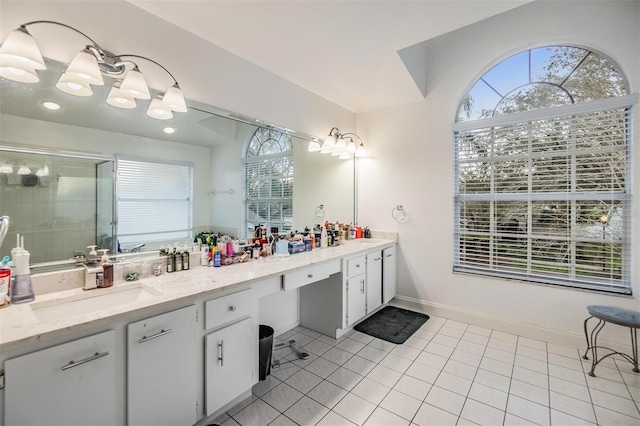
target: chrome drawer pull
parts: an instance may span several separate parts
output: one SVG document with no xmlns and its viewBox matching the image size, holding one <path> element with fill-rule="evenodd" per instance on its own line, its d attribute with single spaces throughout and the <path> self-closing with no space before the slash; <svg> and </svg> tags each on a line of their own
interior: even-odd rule
<svg viewBox="0 0 640 426">
<path fill-rule="evenodd" d="M 363 293 L 364 295 L 365 291 L 365 281 L 363 280 L 361 280 L 361 293 Z"/>
<path fill-rule="evenodd" d="M 159 332 L 153 335 L 146 337 L 148 336 L 143 336 L 143 338 L 139 340 L 139 343 L 143 343 L 148 341 L 162 336 L 170 333 L 174 330 L 171 329 L 166 329 L 168 330 L 162 330 Z"/>
<path fill-rule="evenodd" d="M 360 264 L 356 264 L 356 266 L 355 264 L 356 268 L 360 268 Z"/>
<path fill-rule="evenodd" d="M 382 260 L 382 257 L 378 257 L 373 260 L 376 261 Z"/>
<path fill-rule="evenodd" d="M 228 310 L 231 312 L 235 312 L 237 309 L 238 308 L 234 305 L 230 305 L 232 306 L 229 306 Z"/>
<path fill-rule="evenodd" d="M 218 344 L 219 352 L 218 361 L 220 361 L 220 366 L 223 366 L 223 356 L 224 358 L 223 351 L 223 345 L 224 341 L 222 339 Z"/>
<path fill-rule="evenodd" d="M 313 278 L 313 274 L 308 274 L 308 278 L 311 278 L 309 279 Z"/>
<path fill-rule="evenodd" d="M 108 351 L 101 353 L 96 352 L 95 354 L 84 359 L 76 362 L 74 361 L 70 361 L 69 364 L 65 365 L 61 368 L 63 371 L 95 360 L 109 355 Z"/>
</svg>

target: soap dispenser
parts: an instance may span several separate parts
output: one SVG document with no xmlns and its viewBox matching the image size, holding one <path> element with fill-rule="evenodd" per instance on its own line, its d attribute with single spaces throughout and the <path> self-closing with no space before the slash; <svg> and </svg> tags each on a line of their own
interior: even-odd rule
<svg viewBox="0 0 640 426">
<path fill-rule="evenodd" d="M 109 258 L 107 254 L 108 249 L 99 249 L 102 253 L 101 260 L 103 271 L 103 279 L 102 284 L 97 287 L 105 288 L 113 286 L 113 264 L 109 262 Z"/>
</svg>

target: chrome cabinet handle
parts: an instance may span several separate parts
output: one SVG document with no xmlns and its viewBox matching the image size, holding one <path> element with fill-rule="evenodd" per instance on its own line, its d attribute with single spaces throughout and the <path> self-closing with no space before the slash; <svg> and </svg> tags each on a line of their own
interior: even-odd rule
<svg viewBox="0 0 640 426">
<path fill-rule="evenodd" d="M 394 255 L 392 254 L 388 254 L 384 257 L 391 257 Z"/>
<path fill-rule="evenodd" d="M 313 278 L 313 274 L 308 274 L 308 278 L 311 278 L 309 279 Z"/>
<path fill-rule="evenodd" d="M 363 280 L 361 280 L 361 293 L 363 293 L 364 295 L 365 289 L 365 281 Z"/>
<path fill-rule="evenodd" d="M 374 261 L 377 261 L 382 260 L 382 257 L 381 257 L 374 258 Z"/>
<path fill-rule="evenodd" d="M 235 312 L 237 309 L 238 308 L 234 305 L 230 305 L 228 309 L 231 312 Z"/>
<path fill-rule="evenodd" d="M 218 344 L 219 353 L 218 358 L 219 363 L 220 361 L 220 366 L 223 366 L 223 356 L 224 358 L 223 351 L 223 345 L 224 341 L 222 339 Z"/>
<path fill-rule="evenodd" d="M 360 268 L 360 264 L 356 264 L 356 266 L 355 264 L 356 268 Z"/>
<path fill-rule="evenodd" d="M 170 329 L 167 329 L 167 330 L 162 329 L 161 331 L 153 335 L 149 336 L 144 336 L 137 342 L 142 343 L 143 343 L 148 341 L 162 336 L 170 333 L 174 330 Z"/>
<path fill-rule="evenodd" d="M 93 355 L 79 361 L 71 361 L 67 364 L 61 367 L 63 371 L 95 360 L 109 355 L 109 351 L 105 351 L 107 352 L 99 353 L 97 352 Z"/>
</svg>

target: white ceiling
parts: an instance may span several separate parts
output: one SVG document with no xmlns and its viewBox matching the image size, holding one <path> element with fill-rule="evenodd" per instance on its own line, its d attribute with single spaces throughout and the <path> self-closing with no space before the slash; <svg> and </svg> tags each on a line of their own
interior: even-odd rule
<svg viewBox="0 0 640 426">
<path fill-rule="evenodd" d="M 161 0 L 157 1 L 129 0 L 133 4 L 224 49 L 355 113 L 418 101 L 422 96 L 397 53 L 401 49 L 424 41 L 527 3 L 532 0 L 502 0 L 496 1 L 474 0 L 352 1 L 310 0 L 286 1 L 261 0 L 253 1 L 225 1 L 209 0 L 191 1 Z"/>
</svg>

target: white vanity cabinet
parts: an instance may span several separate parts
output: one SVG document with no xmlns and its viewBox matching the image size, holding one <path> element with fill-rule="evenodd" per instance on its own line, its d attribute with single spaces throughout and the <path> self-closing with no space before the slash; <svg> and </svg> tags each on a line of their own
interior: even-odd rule
<svg viewBox="0 0 640 426">
<path fill-rule="evenodd" d="M 212 414 L 251 388 L 258 380 L 258 326 L 254 320 L 255 302 L 251 288 L 205 302 L 205 327 L 207 331 L 214 330 L 205 335 L 205 386 L 206 416 Z"/>
<path fill-rule="evenodd" d="M 397 280 L 396 273 L 397 267 L 396 250 L 396 246 L 394 245 L 382 250 L 383 265 L 382 269 L 383 273 L 383 298 L 382 302 L 385 304 L 390 302 L 396 294 Z"/>
<path fill-rule="evenodd" d="M 346 317 L 347 326 L 351 326 L 366 315 L 367 311 L 366 305 L 367 301 L 366 292 L 366 257 L 364 255 L 344 260 L 346 263 L 346 276 L 344 277 L 345 283 L 344 290 L 346 294 L 345 298 L 347 302 Z"/>
<path fill-rule="evenodd" d="M 115 404 L 115 332 L 111 330 L 10 359 L 5 362 L 5 425 L 112 425 L 117 423 Z"/>
<path fill-rule="evenodd" d="M 193 424 L 197 419 L 196 409 L 198 380 L 195 360 L 197 359 L 196 320 L 196 307 L 192 305 L 145 319 L 127 325 L 127 413 L 128 425 L 162 425 Z"/>
<path fill-rule="evenodd" d="M 383 289 L 383 259 L 381 250 L 366 254 L 366 282 L 367 286 L 366 290 L 367 304 L 367 314 L 374 312 L 378 308 L 382 305 Z"/>
</svg>

